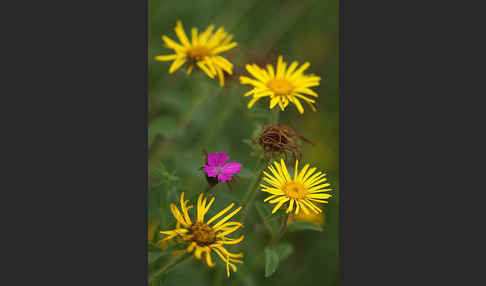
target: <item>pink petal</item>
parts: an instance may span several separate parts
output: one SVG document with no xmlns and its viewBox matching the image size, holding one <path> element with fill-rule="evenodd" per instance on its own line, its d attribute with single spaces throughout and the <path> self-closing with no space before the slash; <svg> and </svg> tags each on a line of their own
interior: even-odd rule
<svg viewBox="0 0 486 286">
<path fill-rule="evenodd" d="M 224 168 L 220 169 L 222 170 L 222 173 L 229 174 L 231 175 L 235 173 L 240 173 L 242 165 L 243 164 L 233 161 L 229 163 L 228 163 L 222 167 Z"/>
<path fill-rule="evenodd" d="M 229 152 L 218 152 L 218 156 L 216 160 L 216 165 L 221 167 L 224 166 L 224 165 L 229 158 L 228 153 Z"/>
<path fill-rule="evenodd" d="M 211 166 L 216 166 L 217 164 L 217 159 L 218 157 L 216 153 L 210 153 L 208 156 L 208 164 Z"/>
<path fill-rule="evenodd" d="M 204 165 L 203 168 L 204 166 L 204 171 L 208 176 L 209 177 L 216 177 L 218 173 L 217 168 L 216 168 L 212 166 Z"/>
<path fill-rule="evenodd" d="M 231 174 L 223 173 L 222 173 L 218 175 L 218 179 L 220 182 L 224 182 L 230 180 L 231 178 Z"/>
</svg>

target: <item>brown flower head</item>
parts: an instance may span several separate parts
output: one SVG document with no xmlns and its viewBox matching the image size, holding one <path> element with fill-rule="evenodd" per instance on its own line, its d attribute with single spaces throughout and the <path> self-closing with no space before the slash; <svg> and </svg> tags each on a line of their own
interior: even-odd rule
<svg viewBox="0 0 486 286">
<path fill-rule="evenodd" d="M 269 125 L 263 126 L 263 131 L 258 137 L 253 140 L 253 143 L 258 144 L 262 147 L 265 157 L 268 161 L 275 154 L 277 153 L 284 156 L 287 161 L 287 152 L 293 155 L 294 160 L 302 157 L 302 151 L 299 143 L 299 139 L 309 143 L 315 145 L 312 141 L 296 133 L 293 129 L 288 126 L 284 124 L 275 124 L 273 125 Z"/>
</svg>

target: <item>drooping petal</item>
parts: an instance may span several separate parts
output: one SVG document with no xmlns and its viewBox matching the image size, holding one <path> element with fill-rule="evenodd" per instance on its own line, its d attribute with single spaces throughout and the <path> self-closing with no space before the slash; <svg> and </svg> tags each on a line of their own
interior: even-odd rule
<svg viewBox="0 0 486 286">
<path fill-rule="evenodd" d="M 215 265 L 212 261 L 211 256 L 211 252 L 209 248 L 208 249 L 206 252 L 206 262 L 209 267 L 214 267 Z"/>
</svg>

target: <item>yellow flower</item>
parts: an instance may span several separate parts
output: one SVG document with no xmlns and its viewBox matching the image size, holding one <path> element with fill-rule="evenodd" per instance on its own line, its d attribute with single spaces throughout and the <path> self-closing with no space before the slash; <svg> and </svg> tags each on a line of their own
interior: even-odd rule
<svg viewBox="0 0 486 286">
<path fill-rule="evenodd" d="M 299 174 L 298 169 L 298 160 L 296 160 L 293 180 L 290 175 L 282 158 L 280 163 L 274 162 L 275 168 L 270 165 L 267 168 L 272 172 L 273 176 L 264 171 L 265 176 L 262 178 L 271 186 L 263 185 L 261 191 L 273 194 L 264 200 L 264 202 L 268 201 L 273 204 L 277 204 L 272 211 L 274 214 L 284 203 L 288 203 L 286 213 L 292 212 L 295 204 L 295 214 L 299 214 L 301 209 L 305 214 L 316 213 L 320 213 L 323 211 L 315 205 L 314 202 L 323 203 L 328 203 L 324 199 L 331 198 L 330 194 L 323 193 L 331 190 L 326 188 L 331 184 L 327 183 L 321 184 L 326 181 L 326 173 L 318 172 L 313 174 L 316 169 L 315 167 L 308 170 L 309 164 L 305 165 Z"/>
<path fill-rule="evenodd" d="M 167 231 L 161 231 L 161 233 L 167 235 L 163 240 L 168 240 L 175 237 L 189 244 L 186 250 L 189 254 L 193 251 L 196 258 L 201 259 L 204 253 L 206 263 L 210 268 L 215 266 L 210 255 L 213 250 L 226 264 L 227 276 L 230 276 L 229 267 L 236 273 L 237 269 L 233 263 L 243 263 L 243 261 L 235 258 L 243 258 L 243 253 L 234 254 L 227 251 L 224 246 L 226 244 L 235 244 L 240 243 L 244 238 L 244 234 L 237 238 L 226 237 L 244 225 L 239 222 L 226 222 L 242 209 L 239 207 L 212 225 L 215 220 L 224 215 L 234 206 L 233 202 L 206 222 L 204 222 L 204 217 L 214 201 L 214 197 L 207 203 L 208 196 L 203 199 L 203 192 L 199 195 L 197 203 L 197 217 L 193 223 L 187 211 L 194 206 L 187 205 L 188 201 L 184 201 L 184 193 L 181 194 L 180 203 L 182 212 L 173 204 L 171 204 L 171 211 L 177 221 L 176 229 Z"/>
<path fill-rule="evenodd" d="M 231 42 L 233 36 L 226 33 L 222 27 L 213 34 L 214 25 L 210 25 L 204 32 L 198 34 L 198 29 L 194 27 L 191 31 L 191 41 L 189 41 L 180 21 L 177 21 L 175 32 L 181 43 L 176 42 L 164 35 L 162 38 L 167 48 L 174 50 L 175 54 L 158 56 L 154 59 L 161 61 L 174 61 L 169 69 L 170 75 L 176 70 L 186 63 L 188 64 L 187 74 L 189 75 L 195 67 L 205 72 L 212 80 L 218 74 L 220 86 L 224 86 L 224 79 L 223 70 L 231 75 L 233 70 L 233 64 L 218 54 L 231 49 L 238 45 L 236 42 Z"/>
<path fill-rule="evenodd" d="M 298 63 L 296 60 L 287 68 L 282 56 L 279 56 L 275 72 L 273 65 L 267 65 L 267 69 L 261 68 L 255 64 L 247 64 L 246 69 L 255 79 L 244 76 L 239 77 L 241 84 L 245 84 L 254 85 L 253 89 L 244 94 L 245 97 L 253 94 L 253 98 L 248 104 L 249 109 L 261 98 L 268 96 L 270 97 L 270 110 L 278 104 L 283 112 L 290 101 L 293 103 L 302 115 L 304 110 L 299 100 L 299 98 L 308 103 L 312 110 L 317 111 L 313 105 L 316 101 L 302 94 L 309 95 L 317 98 L 318 94 L 311 90 L 310 87 L 319 86 L 319 82 L 321 78 L 312 74 L 308 75 L 302 73 L 311 65 L 307 62 L 297 69 Z"/>
</svg>

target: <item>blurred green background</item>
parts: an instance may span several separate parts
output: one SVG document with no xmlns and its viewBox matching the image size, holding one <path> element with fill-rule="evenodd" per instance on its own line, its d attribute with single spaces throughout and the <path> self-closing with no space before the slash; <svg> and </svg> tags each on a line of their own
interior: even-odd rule
<svg viewBox="0 0 486 286">
<path fill-rule="evenodd" d="M 186 192 L 186 196 L 193 197 L 206 188 L 206 182 L 200 168 L 203 162 L 202 151 L 204 147 L 208 152 L 229 151 L 230 160 L 241 162 L 244 166 L 240 175 L 241 179 L 231 190 L 221 183 L 215 187 L 216 200 L 210 214 L 222 209 L 231 202 L 240 202 L 251 184 L 261 164 L 255 156 L 251 155 L 252 147 L 243 141 L 252 138 L 257 127 L 267 123 L 270 115 L 268 98 L 261 99 L 250 111 L 246 106 L 250 99 L 242 96 L 250 87 L 239 84 L 238 76 L 247 73 L 242 68 L 247 62 L 276 63 L 277 56 L 282 54 L 286 62 L 297 60 L 301 64 L 308 61 L 312 64 L 306 73 L 314 73 L 322 78 L 320 86 L 312 88 L 319 94 L 315 113 L 306 105 L 302 116 L 291 103 L 280 115 L 280 122 L 288 125 L 300 134 L 314 141 L 317 145 L 303 144 L 303 162 L 327 172 L 329 181 L 336 190 L 325 209 L 325 220 L 322 232 L 307 230 L 287 233 L 282 241 L 293 245 L 293 252 L 281 262 L 273 276 L 265 279 L 263 249 L 270 238 L 254 206 L 250 207 L 245 230 L 251 236 L 242 243 L 241 249 L 245 254 L 245 263 L 228 279 L 222 275 L 225 271 L 216 257 L 218 267 L 210 269 L 200 262 L 193 260 L 177 267 L 162 280 L 159 285 L 227 285 L 338 285 L 339 211 L 339 184 L 338 59 L 338 0 L 304 1 L 229 1 L 215 0 L 193 1 L 169 1 L 149 0 L 148 38 L 149 42 L 149 131 L 149 241 L 156 243 L 159 238 L 157 230 L 173 228 L 174 221 L 167 208 L 170 202 L 176 202 L 181 191 Z M 220 88 L 217 81 L 197 73 L 186 76 L 184 67 L 171 75 L 167 74 L 171 62 L 160 62 L 153 59 L 157 55 L 171 54 L 172 50 L 163 47 L 162 34 L 178 41 L 174 31 L 177 20 L 181 20 L 187 34 L 192 26 L 201 30 L 212 24 L 224 27 L 239 45 L 222 55 L 234 64 L 235 77 L 227 78 L 225 88 Z M 151 252 L 149 247 L 149 272 L 157 269 L 171 259 L 160 252 Z M 261 202 L 267 195 L 258 191 L 254 202 Z M 238 248 L 228 247 L 233 252 Z"/>
</svg>

